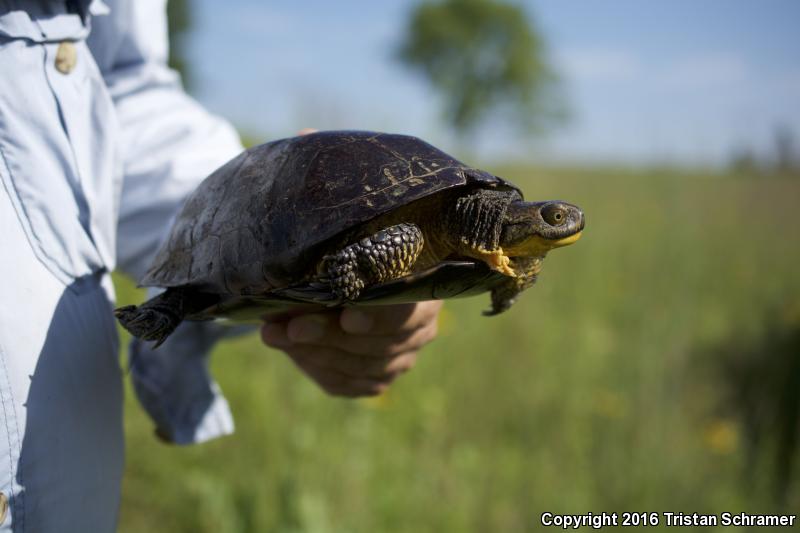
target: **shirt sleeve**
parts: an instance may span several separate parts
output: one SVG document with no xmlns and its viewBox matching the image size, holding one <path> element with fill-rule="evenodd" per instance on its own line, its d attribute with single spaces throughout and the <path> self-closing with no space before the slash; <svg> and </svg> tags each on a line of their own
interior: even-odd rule
<svg viewBox="0 0 800 533">
<path fill-rule="evenodd" d="M 227 122 L 209 113 L 183 91 L 178 74 L 167 66 L 168 48 L 165 0 L 119 0 L 107 2 L 109 14 L 93 17 L 88 43 L 114 102 L 119 129 L 119 147 L 124 177 L 120 198 L 117 243 L 117 266 L 136 280 L 143 275 L 185 199 L 209 173 L 242 151 L 242 147 L 235 131 Z M 181 325 L 157 352 L 135 339 L 130 348 L 131 376 L 138 398 L 157 426 L 158 435 L 179 444 L 199 442 L 233 432 L 233 422 L 228 405 L 208 370 L 208 356 L 217 339 L 231 333 L 231 328 L 209 323 L 187 323 Z"/>
</svg>

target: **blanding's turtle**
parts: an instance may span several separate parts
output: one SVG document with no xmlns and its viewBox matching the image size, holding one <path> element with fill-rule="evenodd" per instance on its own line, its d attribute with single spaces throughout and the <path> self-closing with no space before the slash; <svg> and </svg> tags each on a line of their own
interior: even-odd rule
<svg viewBox="0 0 800 533">
<path fill-rule="evenodd" d="M 417 138 L 403 135 L 348 131 L 327 131 L 271 142 L 249 149 L 211 174 L 188 199 L 140 285 L 164 287 L 165 291 L 139 306 L 124 306 L 115 312 L 122 325 L 135 336 L 161 344 L 183 319 L 259 316 L 274 310 L 306 305 L 327 306 L 401 302 L 457 297 L 491 290 L 491 316 L 510 308 L 519 293 L 534 284 L 547 251 L 577 241 L 584 226 L 584 215 L 578 207 L 561 201 L 526 202 L 515 185 L 481 170 L 466 165 Z"/>
</svg>

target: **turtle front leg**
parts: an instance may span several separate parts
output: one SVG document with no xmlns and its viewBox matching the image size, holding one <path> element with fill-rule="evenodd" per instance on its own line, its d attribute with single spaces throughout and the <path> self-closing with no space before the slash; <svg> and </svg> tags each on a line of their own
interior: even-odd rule
<svg viewBox="0 0 800 533">
<path fill-rule="evenodd" d="M 515 277 L 512 277 L 505 280 L 500 284 L 492 289 L 491 294 L 491 300 L 492 308 L 483 312 L 483 316 L 493 316 L 501 313 L 509 309 L 516 301 L 519 294 L 530 287 L 535 283 L 542 264 L 542 257 L 528 257 L 512 260 L 513 268 L 516 271 L 521 273 Z"/>
<path fill-rule="evenodd" d="M 356 300 L 363 288 L 379 283 L 399 278 L 410 273 L 424 245 L 422 231 L 413 223 L 401 223 L 387 228 L 347 246 L 335 254 L 326 255 L 322 262 L 322 275 L 329 279 L 331 289 L 339 302 Z"/>
</svg>

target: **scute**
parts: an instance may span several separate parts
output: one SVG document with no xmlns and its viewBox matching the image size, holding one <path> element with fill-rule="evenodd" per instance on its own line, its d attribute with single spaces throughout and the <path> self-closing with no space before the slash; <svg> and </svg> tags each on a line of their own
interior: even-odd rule
<svg viewBox="0 0 800 533">
<path fill-rule="evenodd" d="M 188 199 L 174 225 L 169 239 L 159 251 L 150 269 L 140 283 L 144 286 L 170 287 L 187 285 L 206 287 L 215 292 L 239 294 L 286 286 L 304 274 L 326 240 L 382 214 L 439 191 L 473 182 L 488 186 L 514 187 L 495 176 L 467 166 L 418 138 L 400 135 L 347 131 L 327 131 L 276 141 L 251 148 L 210 175 Z"/>
</svg>

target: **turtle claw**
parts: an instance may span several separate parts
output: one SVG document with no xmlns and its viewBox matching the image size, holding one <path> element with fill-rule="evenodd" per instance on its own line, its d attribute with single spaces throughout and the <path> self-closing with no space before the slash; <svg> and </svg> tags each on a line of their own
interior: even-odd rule
<svg viewBox="0 0 800 533">
<path fill-rule="evenodd" d="M 500 314 L 510 309 L 515 301 L 515 299 L 500 301 L 496 301 L 492 300 L 492 308 L 482 311 L 482 316 L 495 316 Z"/>
<path fill-rule="evenodd" d="M 495 308 L 489 309 L 482 311 L 482 316 L 490 317 L 491 316 L 495 316 L 500 314 L 504 312 L 510 308 L 510 304 L 509 306 L 499 308 Z"/>
</svg>

